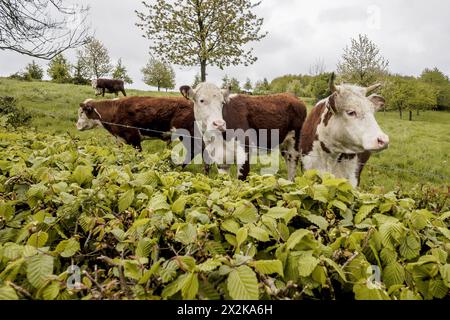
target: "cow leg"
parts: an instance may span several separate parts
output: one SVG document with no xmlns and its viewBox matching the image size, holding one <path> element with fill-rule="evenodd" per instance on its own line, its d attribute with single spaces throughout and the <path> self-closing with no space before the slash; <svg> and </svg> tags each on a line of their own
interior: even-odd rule
<svg viewBox="0 0 450 320">
<path fill-rule="evenodd" d="M 117 98 L 119 94 L 118 93 L 116 90 L 114 93 L 116 98 Z"/>
<path fill-rule="evenodd" d="M 105 88 L 103 88 L 102 91 L 102 97 L 105 97 Z"/>
<path fill-rule="evenodd" d="M 121 90 L 121 91 L 124 97 L 125 96 L 126 97 L 127 96 L 125 90 Z"/>
<path fill-rule="evenodd" d="M 127 130 L 124 135 L 124 138 L 128 144 L 132 145 L 134 147 L 139 151 L 142 151 L 141 140 L 141 136 L 138 130 L 132 130 L 134 129 L 130 130 Z"/>
</svg>

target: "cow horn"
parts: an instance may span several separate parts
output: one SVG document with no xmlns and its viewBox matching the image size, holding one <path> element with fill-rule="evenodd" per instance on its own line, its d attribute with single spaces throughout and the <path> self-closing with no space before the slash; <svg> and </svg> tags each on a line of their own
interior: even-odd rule
<svg viewBox="0 0 450 320">
<path fill-rule="evenodd" d="M 335 81 L 336 77 L 334 71 L 331 75 L 331 77 L 329 81 L 329 88 L 332 93 L 334 93 L 338 91 L 338 89 L 335 84 Z"/>
<path fill-rule="evenodd" d="M 375 84 L 371 86 L 369 86 L 366 90 L 366 94 L 368 95 L 382 86 L 382 84 L 380 83 L 376 83 L 378 84 Z"/>
</svg>

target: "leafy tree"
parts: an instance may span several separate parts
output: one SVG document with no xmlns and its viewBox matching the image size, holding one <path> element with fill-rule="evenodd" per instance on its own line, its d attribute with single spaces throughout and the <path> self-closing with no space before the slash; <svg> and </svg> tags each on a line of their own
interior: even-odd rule
<svg viewBox="0 0 450 320">
<path fill-rule="evenodd" d="M 231 88 L 231 92 L 234 93 L 239 93 L 241 92 L 240 83 L 237 79 L 233 77 L 230 81 L 229 86 Z"/>
<path fill-rule="evenodd" d="M 73 84 L 86 85 L 90 83 L 89 76 L 90 74 L 89 69 L 84 60 L 80 51 L 78 51 L 76 63 L 72 66 L 72 80 Z"/>
<path fill-rule="evenodd" d="M 221 0 L 175 0 L 171 2 L 163 0 L 156 0 L 150 4 L 143 2 L 148 12 L 136 12 L 140 21 L 137 25 L 141 28 L 152 44 L 150 50 L 160 59 L 170 63 L 186 66 L 200 66 L 201 81 L 206 81 L 206 70 L 208 65 L 214 65 L 222 69 L 227 66 L 243 64 L 246 66 L 255 62 L 257 58 L 253 55 L 253 49 L 248 49 L 245 45 L 251 42 L 260 40 L 267 35 L 260 31 L 264 20 L 256 16 L 252 11 L 261 3 L 250 0 L 229 1 Z"/>
<path fill-rule="evenodd" d="M 345 81 L 358 84 L 364 86 L 368 86 L 372 84 L 381 76 L 386 73 L 389 63 L 388 61 L 380 55 L 380 50 L 374 42 L 373 42 L 365 35 L 360 34 L 357 39 L 351 39 L 351 46 L 344 49 L 344 53 L 342 57 L 342 61 L 337 64 L 338 72 L 343 79 Z"/>
<path fill-rule="evenodd" d="M 64 54 L 60 54 L 50 61 L 48 69 L 47 72 L 50 77 L 54 82 L 61 83 L 67 83 L 71 81 L 70 70 L 71 67 L 67 60 L 63 55 Z"/>
<path fill-rule="evenodd" d="M 98 40 L 94 38 L 90 38 L 84 47 L 83 51 L 81 53 L 84 63 L 89 71 L 89 76 L 97 79 L 105 76 L 111 73 L 113 67 L 110 62 L 111 60 L 108 51 L 104 45 Z"/>
<path fill-rule="evenodd" d="M 302 92 L 302 86 L 300 80 L 294 80 L 290 82 L 287 88 L 287 92 L 293 93 L 293 94 L 297 96 L 301 96 Z"/>
<path fill-rule="evenodd" d="M 271 86 L 268 81 L 267 78 L 265 78 L 261 81 L 257 81 L 254 88 L 254 93 L 258 95 L 260 95 L 267 94 L 271 92 Z"/>
<path fill-rule="evenodd" d="M 200 83 L 201 83 L 200 75 L 197 73 L 194 78 L 193 85 L 192 83 L 192 88 L 198 87 L 196 86 Z"/>
<path fill-rule="evenodd" d="M 129 76 L 127 70 L 127 68 L 123 65 L 122 60 L 122 59 L 121 57 L 118 61 L 116 66 L 114 70 L 113 71 L 112 75 L 114 79 L 118 79 L 122 80 L 126 83 L 131 84 L 133 83 L 133 81 Z"/>
<path fill-rule="evenodd" d="M 323 73 L 325 74 L 318 75 L 314 77 L 311 79 L 310 88 L 311 93 L 312 97 L 316 99 L 317 100 L 321 100 L 331 95 L 331 92 L 329 88 L 329 80 L 332 74 L 328 73 Z"/>
<path fill-rule="evenodd" d="M 44 75 L 44 71 L 42 67 L 40 66 L 33 60 L 33 61 L 26 66 L 25 71 L 25 78 L 28 80 L 42 80 Z"/>
<path fill-rule="evenodd" d="M 433 108 L 437 102 L 437 97 L 435 89 L 429 84 L 423 81 L 410 77 L 394 76 L 389 78 L 382 91 L 382 95 L 386 98 L 386 106 L 390 109 L 398 109 L 401 118 L 403 118 L 403 111 L 409 111 L 409 119 L 412 120 L 412 115 L 414 110 L 419 111 Z"/>
<path fill-rule="evenodd" d="M 71 6 L 63 5 L 63 0 L 40 0 L 36 1 L 24 0 L 0 0 L 0 50 L 10 50 L 37 58 L 50 60 L 67 49 L 76 48 L 85 43 L 89 30 L 85 22 L 88 12 L 88 8 L 81 6 Z"/>
<path fill-rule="evenodd" d="M 435 88 L 437 96 L 437 106 L 441 108 L 450 108 L 450 82 L 448 77 L 441 71 L 437 68 L 431 69 L 426 68 L 422 73 L 420 79 L 426 83 L 427 83 Z"/>
<path fill-rule="evenodd" d="M 229 88 L 230 86 L 230 80 L 228 76 L 229 75 L 225 75 L 222 79 L 222 86 L 220 87 L 225 88 Z"/>
<path fill-rule="evenodd" d="M 144 76 L 143 80 L 147 85 L 157 87 L 159 92 L 161 88 L 172 89 L 175 87 L 175 72 L 171 66 L 161 61 L 155 59 L 151 59 L 147 64 L 141 71 Z"/>
<path fill-rule="evenodd" d="M 243 88 L 244 88 L 245 91 L 250 92 L 252 91 L 253 87 L 252 83 L 250 79 L 251 78 L 247 78 Z"/>
</svg>

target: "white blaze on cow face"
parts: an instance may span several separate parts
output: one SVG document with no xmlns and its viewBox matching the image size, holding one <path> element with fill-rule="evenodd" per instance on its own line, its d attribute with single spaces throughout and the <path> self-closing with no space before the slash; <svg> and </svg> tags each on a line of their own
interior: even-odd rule
<svg viewBox="0 0 450 320">
<path fill-rule="evenodd" d="M 93 129 L 97 127 L 101 127 L 102 126 L 101 122 L 98 118 L 100 117 L 93 107 L 89 106 L 88 103 L 93 100 L 89 99 L 84 102 L 84 103 L 80 104 L 80 107 L 78 113 L 78 120 L 76 125 L 77 129 L 77 130 L 82 131 Z"/>
<path fill-rule="evenodd" d="M 373 114 L 384 106 L 384 99 L 380 96 L 376 95 L 366 96 L 368 92 L 371 88 L 368 89 L 351 85 L 342 85 L 336 87 L 336 92 L 328 99 L 328 112 L 334 113 L 328 120 L 328 122 L 324 119 L 317 129 L 320 139 L 332 152 L 351 153 L 361 153 L 365 151 L 375 152 L 383 150 L 387 148 L 389 144 L 389 138 L 380 128 Z M 323 118 L 328 117 L 325 113 Z"/>
</svg>

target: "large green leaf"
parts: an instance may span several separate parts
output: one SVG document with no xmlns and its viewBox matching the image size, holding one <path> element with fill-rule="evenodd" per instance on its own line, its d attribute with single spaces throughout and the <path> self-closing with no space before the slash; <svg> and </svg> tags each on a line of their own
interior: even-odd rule
<svg viewBox="0 0 450 320">
<path fill-rule="evenodd" d="M 286 245 L 288 250 L 292 250 L 303 238 L 309 234 L 310 234 L 310 231 L 305 229 L 299 229 L 292 233 L 286 243 Z"/>
<path fill-rule="evenodd" d="M 39 254 L 28 259 L 27 266 L 26 274 L 28 280 L 33 287 L 37 288 L 41 287 L 48 278 L 53 273 L 53 269 L 54 259 L 52 256 L 45 254 Z"/>
<path fill-rule="evenodd" d="M 0 300 L 18 300 L 19 298 L 17 295 L 16 291 L 12 288 L 9 286 L 5 285 L 0 287 Z"/>
<path fill-rule="evenodd" d="M 257 271 L 263 274 L 269 275 L 272 274 L 277 273 L 282 276 L 283 276 L 283 266 L 281 261 L 279 260 L 259 260 L 254 262 L 254 266 Z"/>
<path fill-rule="evenodd" d="M 306 277 L 310 276 L 319 263 L 319 259 L 318 259 L 313 256 L 309 254 L 304 254 L 299 257 L 298 262 L 298 267 L 299 275 L 305 277 Z"/>
<path fill-rule="evenodd" d="M 119 212 L 123 212 L 129 208 L 133 202 L 134 201 L 135 193 L 133 189 L 131 189 L 127 191 L 119 198 L 118 206 Z"/>
<path fill-rule="evenodd" d="M 77 253 L 80 249 L 80 245 L 78 241 L 76 239 L 72 238 L 70 239 L 61 241 L 56 248 L 56 250 L 62 257 L 67 258 L 71 257 Z"/>
<path fill-rule="evenodd" d="M 235 300 L 256 300 L 259 298 L 258 285 L 256 274 L 247 266 L 241 266 L 230 272 L 227 281 L 227 286 L 230 296 Z"/>
<path fill-rule="evenodd" d="M 242 204 L 237 207 L 233 214 L 233 216 L 237 217 L 241 222 L 246 223 L 253 223 L 257 221 L 258 217 L 258 212 L 254 205 L 250 202 L 243 202 Z"/>
</svg>

